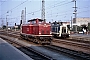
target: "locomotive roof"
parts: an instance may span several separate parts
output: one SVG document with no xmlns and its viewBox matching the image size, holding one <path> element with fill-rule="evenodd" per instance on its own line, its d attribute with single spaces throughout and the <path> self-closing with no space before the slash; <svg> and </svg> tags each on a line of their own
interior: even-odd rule
<svg viewBox="0 0 90 60">
<path fill-rule="evenodd" d="M 53 22 L 52 21 L 51 25 L 62 25 L 63 22 L 55 22 L 57 21 Z"/>
<path fill-rule="evenodd" d="M 30 19 L 32 20 L 28 20 L 28 22 L 32 21 L 36 21 L 37 19 Z M 39 19 L 38 18 L 39 21 L 43 21 L 45 20 Z"/>
</svg>

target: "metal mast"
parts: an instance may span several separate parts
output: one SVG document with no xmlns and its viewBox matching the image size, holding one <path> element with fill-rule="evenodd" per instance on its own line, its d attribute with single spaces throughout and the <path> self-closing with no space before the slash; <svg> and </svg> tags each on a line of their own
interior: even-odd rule
<svg viewBox="0 0 90 60">
<path fill-rule="evenodd" d="M 4 24 L 2 19 L 2 24 L 1 25 L 3 28 L 3 24 Z"/>
<path fill-rule="evenodd" d="M 71 31 L 73 26 L 72 25 L 72 15 L 71 18 Z"/>
<path fill-rule="evenodd" d="M 77 11 L 76 7 L 77 9 L 76 4 L 76 0 L 73 0 L 74 3 L 75 1 L 75 7 L 72 8 L 76 8 L 75 9 L 73 14 L 75 15 L 75 20 L 76 22 L 77 15 Z M 77 31 L 77 24 L 76 26 L 76 33 Z"/>
<path fill-rule="evenodd" d="M 26 22 L 26 6 L 25 8 L 25 24 Z"/>
<path fill-rule="evenodd" d="M 25 17 L 24 10 L 22 10 L 21 16 L 22 24 L 25 24 Z"/>
<path fill-rule="evenodd" d="M 44 20 L 45 23 L 45 2 L 46 1 L 42 0 L 42 8 L 41 19 Z"/>
</svg>

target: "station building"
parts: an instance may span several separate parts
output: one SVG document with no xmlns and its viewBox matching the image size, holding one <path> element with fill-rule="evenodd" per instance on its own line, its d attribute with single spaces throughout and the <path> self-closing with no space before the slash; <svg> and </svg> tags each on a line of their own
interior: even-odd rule
<svg viewBox="0 0 90 60">
<path fill-rule="evenodd" d="M 88 23 L 90 23 L 90 18 L 85 17 L 83 18 L 75 18 L 77 19 L 73 18 L 73 25 L 75 25 L 79 26 L 84 25 L 88 26 Z"/>
<path fill-rule="evenodd" d="M 77 19 L 73 18 L 73 25 L 72 23 L 73 27 L 73 30 L 76 31 L 82 30 L 83 27 L 87 27 L 89 30 L 90 30 L 90 27 L 89 29 L 88 26 L 89 28 L 90 18 L 88 17 L 85 17 L 81 18 L 75 18 Z M 80 27 L 81 27 L 81 28 L 80 29 Z"/>
</svg>

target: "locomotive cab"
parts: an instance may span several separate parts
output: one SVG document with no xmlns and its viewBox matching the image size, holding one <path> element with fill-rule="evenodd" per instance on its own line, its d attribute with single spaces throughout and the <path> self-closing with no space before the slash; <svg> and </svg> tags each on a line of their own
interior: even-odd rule
<svg viewBox="0 0 90 60">
<path fill-rule="evenodd" d="M 62 21 L 61 23 L 59 22 L 55 22 L 51 24 L 52 34 L 54 37 L 64 37 L 65 38 L 70 36 L 70 31 L 67 26 L 62 25 Z"/>
<path fill-rule="evenodd" d="M 33 34 L 36 35 L 40 36 L 51 35 L 51 25 L 48 23 L 47 23 L 40 19 L 35 19 L 27 21 L 30 22 L 33 24 Z"/>
<path fill-rule="evenodd" d="M 64 38 L 71 36 L 70 35 L 70 31 L 67 26 L 60 26 L 60 28 L 61 28 L 59 32 L 59 36 L 63 37 Z"/>
</svg>

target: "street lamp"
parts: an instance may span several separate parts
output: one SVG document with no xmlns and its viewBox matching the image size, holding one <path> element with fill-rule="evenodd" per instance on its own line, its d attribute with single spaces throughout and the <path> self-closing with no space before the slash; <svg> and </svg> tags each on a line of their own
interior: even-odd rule
<svg viewBox="0 0 90 60">
<path fill-rule="evenodd" d="M 8 16 L 10 15 L 6 15 L 6 30 L 8 34 L 8 27 L 7 16 Z"/>
</svg>

